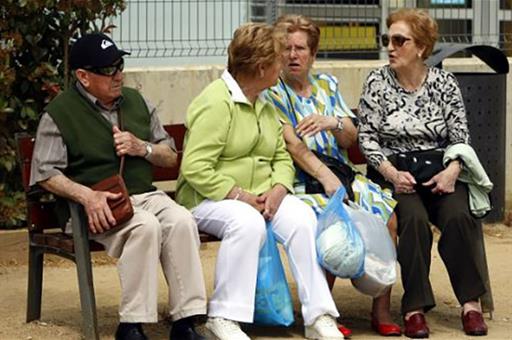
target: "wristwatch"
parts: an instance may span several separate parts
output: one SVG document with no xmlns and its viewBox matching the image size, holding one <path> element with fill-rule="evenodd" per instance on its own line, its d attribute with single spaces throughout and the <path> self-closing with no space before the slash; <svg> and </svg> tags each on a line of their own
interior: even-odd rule
<svg viewBox="0 0 512 340">
<path fill-rule="evenodd" d="M 344 125 L 343 121 L 341 117 L 336 117 L 337 123 L 336 129 L 335 130 L 340 132 L 343 131 L 344 127 Z"/>
<path fill-rule="evenodd" d="M 149 159 L 151 156 L 153 152 L 153 147 L 151 143 L 147 142 L 144 143 L 146 152 L 144 156 L 145 159 Z"/>
</svg>

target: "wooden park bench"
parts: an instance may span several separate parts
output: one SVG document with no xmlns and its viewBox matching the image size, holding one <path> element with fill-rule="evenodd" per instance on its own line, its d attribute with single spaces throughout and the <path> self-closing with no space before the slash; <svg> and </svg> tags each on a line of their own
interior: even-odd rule
<svg viewBox="0 0 512 340">
<path fill-rule="evenodd" d="M 31 167 L 31 162 L 35 140 L 34 136 L 24 133 L 16 134 L 18 160 L 20 165 L 23 185 L 26 194 L 27 212 L 27 220 L 29 239 L 29 257 L 26 322 L 40 319 L 41 313 L 43 266 L 44 254 L 52 254 L 60 256 L 75 262 L 77 270 L 82 314 L 83 318 L 83 330 L 86 339 L 98 339 L 96 307 L 90 251 L 104 251 L 103 245 L 88 239 L 88 228 L 86 215 L 81 205 L 69 201 L 73 235 L 65 234 L 60 227 L 54 212 L 55 200 L 51 195 L 39 187 L 29 187 Z M 167 132 L 174 138 L 178 152 L 178 164 L 172 168 L 153 167 L 153 178 L 155 183 L 169 181 L 175 181 L 178 177 L 182 153 L 184 135 L 186 130 L 183 124 L 164 126 Z M 204 233 L 200 233 L 201 242 L 217 241 L 217 237 Z M 175 192 L 167 192 L 173 197 Z"/>
<path fill-rule="evenodd" d="M 26 322 L 40 319 L 41 313 L 43 266 L 44 253 L 54 254 L 68 259 L 75 262 L 77 270 L 81 308 L 83 320 L 83 331 L 86 339 L 98 339 L 96 307 L 90 251 L 104 251 L 103 245 L 88 239 L 88 228 L 86 215 L 81 205 L 69 201 L 73 235 L 65 234 L 60 228 L 54 213 L 55 200 L 41 188 L 34 188 L 29 186 L 31 163 L 35 138 L 25 133 L 16 134 L 18 160 L 20 165 L 23 185 L 26 194 L 27 208 L 27 219 L 29 238 L 29 257 Z M 167 132 L 174 138 L 178 152 L 178 161 L 176 166 L 172 168 L 162 168 L 155 166 L 153 170 L 154 182 L 175 181 L 178 177 L 182 154 L 184 137 L 186 130 L 184 124 L 164 125 Z M 492 312 L 494 308 L 491 294 L 484 248 L 483 253 L 482 273 L 485 275 L 488 289 L 488 294 L 482 298 L 482 304 L 485 312 Z M 349 157 L 355 165 L 367 163 L 356 144 L 349 151 Z M 201 243 L 219 240 L 211 235 L 200 233 Z M 172 197 L 174 192 L 168 192 Z"/>
</svg>

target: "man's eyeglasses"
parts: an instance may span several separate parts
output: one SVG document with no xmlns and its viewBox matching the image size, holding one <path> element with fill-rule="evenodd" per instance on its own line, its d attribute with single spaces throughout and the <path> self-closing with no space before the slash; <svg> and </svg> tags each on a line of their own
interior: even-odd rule
<svg viewBox="0 0 512 340">
<path fill-rule="evenodd" d="M 105 76 L 114 76 L 118 71 L 122 72 L 124 68 L 124 59 L 121 58 L 120 61 L 113 65 L 104 67 L 96 68 L 84 68 L 84 69 L 93 73 Z"/>
<path fill-rule="evenodd" d="M 411 39 L 399 34 L 392 35 L 391 37 L 387 34 L 383 34 L 381 37 L 381 41 L 383 46 L 387 47 L 388 46 L 390 41 L 394 47 L 401 47 L 408 41 L 413 39 Z"/>
</svg>

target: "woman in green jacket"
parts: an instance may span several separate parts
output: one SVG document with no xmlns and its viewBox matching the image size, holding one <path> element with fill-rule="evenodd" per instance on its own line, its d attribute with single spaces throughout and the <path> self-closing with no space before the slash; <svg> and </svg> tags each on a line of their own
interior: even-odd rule
<svg viewBox="0 0 512 340">
<path fill-rule="evenodd" d="M 265 24 L 247 24 L 237 29 L 228 49 L 228 68 L 219 79 L 210 84 L 189 106 L 186 121 L 188 130 L 185 141 L 185 149 L 177 191 L 177 200 L 191 209 L 200 230 L 222 239 L 217 258 L 214 293 L 209 304 L 209 318 L 205 326 L 217 339 L 249 339 L 239 327 L 238 322 L 251 323 L 253 318 L 259 251 L 264 242 L 266 233 L 266 221 L 270 221 L 277 240 L 284 244 L 298 288 L 306 330 L 306 337 L 313 339 L 343 339 L 343 335 L 337 329 L 335 319 L 338 314 L 327 285 L 324 274 L 316 259 L 315 239 L 317 219 L 311 208 L 289 193 L 293 192 L 294 167 L 284 144 L 281 127 L 273 106 L 260 96 L 261 92 L 276 83 L 281 67 L 281 59 L 285 41 L 284 34 Z"/>
</svg>

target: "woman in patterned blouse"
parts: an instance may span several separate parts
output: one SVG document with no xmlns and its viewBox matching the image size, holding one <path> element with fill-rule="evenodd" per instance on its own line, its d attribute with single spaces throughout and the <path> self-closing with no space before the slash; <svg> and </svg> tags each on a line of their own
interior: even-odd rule
<svg viewBox="0 0 512 340">
<path fill-rule="evenodd" d="M 282 79 L 273 87 L 266 92 L 267 98 L 274 103 L 283 123 L 283 131 L 288 150 L 298 168 L 294 186 L 296 195 L 314 208 L 317 214 L 322 213 L 330 197 L 342 183 L 330 169 L 321 162 L 311 150 L 333 157 L 351 166 L 346 150 L 357 140 L 357 129 L 354 115 L 345 103 L 338 89 L 338 80 L 329 74 L 311 74 L 311 68 L 318 50 L 320 30 L 309 18 L 297 15 L 286 15 L 279 18 L 275 25 L 288 31 L 288 40 L 284 61 Z M 377 185 L 358 173 L 351 186 L 355 202 L 368 211 L 381 217 L 388 225 L 392 237 L 396 240 L 396 220 L 393 210 L 396 203 L 389 190 L 384 191 Z M 393 322 L 390 313 L 390 290 L 382 296 L 374 299 L 372 311 L 372 327 L 382 335 L 401 335 L 400 327 Z M 304 172 L 316 178 L 322 185 L 326 194 L 306 194 Z M 351 334 L 349 330 L 340 325 L 340 330 L 346 335 Z M 334 283 L 334 276 L 329 274 L 328 278 L 331 288 Z"/>
<path fill-rule="evenodd" d="M 430 334 L 423 314 L 435 306 L 433 294 L 429 280 L 432 240 L 431 221 L 440 230 L 439 251 L 448 271 L 455 294 L 463 308 L 461 315 L 465 333 L 473 335 L 485 335 L 487 331 L 478 300 L 485 292 L 484 284 L 477 268 L 476 249 L 481 249 L 474 231 L 482 225 L 471 216 L 468 206 L 467 185 L 457 181 L 462 165 L 459 160 L 454 160 L 429 180 L 420 183 L 407 171 L 399 171 L 396 167 L 396 154 L 424 150 L 443 149 L 457 143 L 469 143 L 469 134 L 463 100 L 456 79 L 451 73 L 435 68 L 427 67 L 423 61 L 431 54 L 437 37 L 437 24 L 424 10 L 402 9 L 391 14 L 387 20 L 388 33 L 383 35 L 382 41 L 389 53 L 389 64 L 370 73 L 363 88 L 359 109 L 361 123 L 359 134 L 360 145 L 369 163 L 368 176 L 375 181 L 394 190 L 394 196 L 397 201 L 398 233 L 399 237 L 398 254 L 404 291 L 402 306 L 406 335 L 415 338 L 426 337 Z"/>
</svg>

